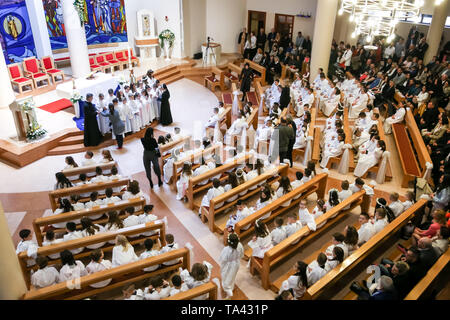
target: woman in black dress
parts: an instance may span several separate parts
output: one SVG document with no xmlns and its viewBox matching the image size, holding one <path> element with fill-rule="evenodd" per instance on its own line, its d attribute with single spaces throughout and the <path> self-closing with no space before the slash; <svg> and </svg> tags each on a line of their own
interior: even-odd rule
<svg viewBox="0 0 450 320">
<path fill-rule="evenodd" d="M 83 108 L 84 114 L 84 147 L 93 146 L 97 146 L 102 141 L 102 136 L 98 126 L 97 117 L 97 110 L 93 104 L 92 105 L 93 96 L 90 92 L 86 96 L 86 101 L 84 104 L 84 110 Z"/>
<path fill-rule="evenodd" d="M 167 84 L 163 84 L 163 92 L 161 98 L 161 109 L 160 122 L 163 126 L 170 125 L 173 121 L 171 113 L 169 100 L 170 96 L 170 94 L 166 85 Z"/>
<path fill-rule="evenodd" d="M 241 82 L 241 87 L 240 89 L 243 93 L 242 101 L 244 101 L 246 94 L 246 92 L 249 92 L 253 78 L 253 73 L 249 66 L 249 63 L 246 63 L 240 75 L 239 79 Z"/>
<path fill-rule="evenodd" d="M 163 183 L 161 179 L 161 173 L 158 160 L 158 149 L 157 151 L 158 145 L 156 139 L 154 139 L 153 134 L 153 128 L 149 127 L 146 131 L 144 138 L 141 138 L 141 142 L 144 148 L 143 161 L 147 177 L 150 183 L 150 187 L 153 188 L 153 183 L 151 177 L 151 167 L 152 163 L 154 172 L 158 178 L 158 186 L 161 186 Z"/>
</svg>

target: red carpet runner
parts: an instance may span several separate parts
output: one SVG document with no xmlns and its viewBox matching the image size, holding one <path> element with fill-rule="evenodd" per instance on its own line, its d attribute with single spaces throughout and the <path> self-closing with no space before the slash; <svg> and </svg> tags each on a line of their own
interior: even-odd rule
<svg viewBox="0 0 450 320">
<path fill-rule="evenodd" d="M 70 100 L 66 99 L 61 99 L 50 103 L 39 107 L 39 108 L 46 111 L 51 113 L 55 113 L 62 110 L 73 106 Z"/>
</svg>

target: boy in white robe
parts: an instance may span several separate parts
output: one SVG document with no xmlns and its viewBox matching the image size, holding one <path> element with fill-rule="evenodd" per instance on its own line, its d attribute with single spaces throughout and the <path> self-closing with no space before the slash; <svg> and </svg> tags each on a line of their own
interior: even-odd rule
<svg viewBox="0 0 450 320">
<path fill-rule="evenodd" d="M 324 253 L 320 252 L 317 258 L 317 259 L 310 263 L 307 268 L 306 272 L 308 281 L 308 285 L 311 286 L 321 279 L 322 277 L 326 275 L 325 265 L 327 261 L 327 257 Z"/>
<path fill-rule="evenodd" d="M 383 128 L 385 132 L 385 134 L 391 134 L 392 132 L 392 124 L 397 123 L 399 123 L 403 121 L 406 113 L 406 110 L 401 102 L 400 102 L 394 115 L 384 120 Z"/>
<path fill-rule="evenodd" d="M 114 90 L 110 88 L 109 90 L 108 88 L 108 95 L 105 97 L 106 105 L 110 105 L 108 104 L 113 103 L 113 100 L 117 97 L 114 94 Z"/>
<path fill-rule="evenodd" d="M 382 208 L 377 208 L 375 212 L 375 218 L 372 223 L 373 223 L 373 225 L 375 233 L 376 234 L 382 230 L 389 224 L 386 218 L 386 213 L 384 209 Z"/>
<path fill-rule="evenodd" d="M 220 180 L 218 179 L 214 179 L 213 182 L 213 187 L 209 189 L 207 193 L 202 199 L 201 205 L 199 211 L 199 215 L 201 215 L 201 208 L 204 207 L 208 210 L 210 205 L 210 202 L 212 199 L 221 195 L 225 192 L 224 188 L 220 185 Z M 215 205 L 215 208 L 220 208 L 223 204 L 223 202 L 222 202 Z"/>
<path fill-rule="evenodd" d="M 97 119 L 99 127 L 99 129 L 102 135 L 104 135 L 108 132 L 110 131 L 109 120 L 108 118 L 98 116 Z M 104 97 L 104 96 L 101 92 L 98 97 L 98 101 L 96 101 L 95 105 L 98 112 L 101 112 L 108 109 L 108 104 Z"/>
<path fill-rule="evenodd" d="M 389 195 L 390 204 L 388 205 L 392 210 L 395 216 L 397 217 L 405 210 L 403 205 L 401 201 L 399 201 L 399 194 L 396 192 L 394 192 Z"/>
<path fill-rule="evenodd" d="M 204 131 L 203 136 L 206 136 L 206 132 L 208 128 L 210 128 L 214 129 L 216 125 L 216 123 L 220 120 L 219 113 L 219 108 L 215 107 L 214 109 L 213 107 L 213 114 L 207 121 L 204 126 Z"/>
<path fill-rule="evenodd" d="M 52 266 L 48 266 L 48 258 L 44 256 L 39 256 L 36 258 L 36 262 L 40 269 L 35 272 L 32 271 L 31 276 L 31 285 L 37 289 L 47 287 L 55 284 L 59 282 L 59 272 Z"/>
<path fill-rule="evenodd" d="M 108 188 L 105 190 L 105 194 L 106 196 L 103 200 L 103 204 L 106 205 L 110 204 L 111 203 L 116 203 L 122 200 L 119 197 L 115 196 L 113 196 L 113 190 L 112 188 Z"/>
<path fill-rule="evenodd" d="M 370 221 L 370 216 L 366 213 L 361 213 L 359 217 L 360 228 L 358 230 L 358 245 L 360 246 L 366 242 L 375 234 L 375 230 L 373 225 Z"/>
<path fill-rule="evenodd" d="M 308 226 L 308 227 L 311 231 L 315 231 L 316 229 L 316 225 L 315 220 L 313 214 L 312 216 L 306 206 L 307 202 L 306 199 L 301 199 L 299 205 L 299 210 L 298 214 L 299 216 L 299 221 L 302 226 Z"/>
<path fill-rule="evenodd" d="M 122 103 L 115 105 L 115 110 L 118 110 L 119 115 L 121 120 L 125 125 L 125 129 L 124 133 L 128 133 L 132 131 L 130 118 L 129 117 L 130 112 L 130 108 L 128 104 L 128 100 L 125 96 L 122 101 Z"/>
<path fill-rule="evenodd" d="M 286 238 L 286 231 L 283 225 L 284 222 L 282 218 L 278 217 L 275 220 L 275 226 L 276 226 L 271 232 L 272 244 L 275 246 Z"/>
<path fill-rule="evenodd" d="M 403 207 L 404 211 L 405 211 L 411 207 L 414 203 L 414 193 L 410 191 L 408 191 L 405 196 L 406 197 L 406 201 L 402 202 Z"/>
<path fill-rule="evenodd" d="M 160 249 L 160 254 L 163 254 L 179 248 L 177 243 L 174 242 L 174 236 L 171 234 L 166 234 L 165 238 L 166 240 L 166 245 Z M 174 264 L 178 263 L 179 259 L 175 259 L 163 263 L 163 265 L 169 266 Z"/>
<path fill-rule="evenodd" d="M 94 155 L 92 151 L 86 151 L 84 158 L 82 162 L 82 166 L 89 166 L 97 164 L 93 158 Z M 94 174 L 93 172 L 92 174 Z"/>
<path fill-rule="evenodd" d="M 91 262 L 86 266 L 86 270 L 88 274 L 91 274 L 105 270 L 111 269 L 112 265 L 111 261 L 103 259 L 104 258 L 104 254 L 102 250 L 101 249 L 97 249 L 93 251 L 92 251 L 90 256 L 91 258 Z M 97 288 L 101 288 L 106 286 L 113 280 L 110 278 L 90 285 L 90 287 Z"/>
<path fill-rule="evenodd" d="M 129 109 L 128 118 L 130 119 L 131 125 L 131 131 L 134 133 L 139 131 L 141 126 L 140 119 L 140 112 L 139 107 L 136 102 L 133 94 L 129 94 Z"/>
<path fill-rule="evenodd" d="M 166 298 L 170 295 L 170 291 L 171 289 L 170 285 L 167 281 L 163 279 L 161 275 L 159 275 L 149 280 L 150 281 L 150 285 L 144 290 L 144 299 L 147 300 L 160 300 Z"/>
<path fill-rule="evenodd" d="M 342 202 L 353 194 L 349 187 L 350 186 L 348 181 L 347 180 L 343 180 L 341 184 L 341 188 L 342 190 L 338 192 L 338 198 L 340 202 Z M 345 210 L 349 208 L 351 206 L 349 205 L 344 208 Z"/>
<path fill-rule="evenodd" d="M 286 233 L 286 237 L 289 237 L 302 228 L 302 226 L 300 222 L 298 221 L 294 215 L 287 217 L 287 223 L 284 228 L 285 228 Z"/>
<path fill-rule="evenodd" d="M 161 253 L 157 250 L 153 249 L 154 243 L 152 239 L 150 238 L 149 238 L 144 241 L 145 251 L 140 254 L 139 258 L 140 260 L 155 256 Z M 155 270 L 159 268 L 160 265 L 155 265 L 142 269 L 146 272 L 150 272 Z"/>
<path fill-rule="evenodd" d="M 76 230 L 76 224 L 72 222 L 68 222 L 66 225 L 66 228 L 67 234 L 64 235 L 63 238 L 64 241 L 68 241 L 72 240 L 79 239 L 83 238 L 82 232 Z M 83 251 L 84 249 L 84 247 L 80 247 L 82 248 L 71 249 L 70 252 L 74 255 L 75 255 Z"/>
<path fill-rule="evenodd" d="M 341 233 L 337 232 L 338 233 L 334 233 L 332 239 L 332 244 L 327 248 L 325 253 L 329 261 L 333 259 L 333 250 L 335 246 L 341 247 L 344 252 L 344 260 L 348 255 L 348 249 L 343 242 L 345 240 L 345 236 Z"/>
</svg>

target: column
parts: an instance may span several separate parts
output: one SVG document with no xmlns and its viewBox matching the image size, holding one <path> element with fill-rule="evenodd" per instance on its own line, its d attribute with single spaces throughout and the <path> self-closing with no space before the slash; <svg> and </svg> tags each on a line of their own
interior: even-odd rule
<svg viewBox="0 0 450 320">
<path fill-rule="evenodd" d="M 11 237 L 6 218 L 4 214 L 3 208 L 0 203 L 0 282 L 0 300 L 15 300 L 20 299 L 27 290 L 25 282 L 17 256 L 15 252 L 15 248 Z"/>
<path fill-rule="evenodd" d="M 52 54 L 51 46 L 48 32 L 46 20 L 43 5 L 41 0 L 25 0 L 33 34 L 34 41 L 37 54 L 37 57 L 40 58 L 47 56 L 51 56 Z"/>
<path fill-rule="evenodd" d="M 73 0 L 62 0 L 64 25 L 68 46 L 71 64 L 72 74 L 73 78 L 84 78 L 91 72 L 90 68 L 87 43 L 84 26 L 81 26 L 78 14 L 73 5 Z"/>
<path fill-rule="evenodd" d="M 424 59 L 424 64 L 427 64 L 432 58 L 434 56 L 438 54 L 439 47 L 441 39 L 444 29 L 445 23 L 450 6 L 450 0 L 445 0 L 439 5 L 435 5 L 432 16 L 431 24 L 428 30 L 427 38 L 427 42 L 429 46 L 426 52 Z"/>
<path fill-rule="evenodd" d="M 0 108 L 7 108 L 15 99 L 15 95 L 12 88 L 10 80 L 10 78 L 3 52 L 1 52 L 0 57 Z"/>
<path fill-rule="evenodd" d="M 338 0 L 318 0 L 314 28 L 312 43 L 312 47 L 310 69 L 310 79 L 314 79 L 317 76 L 318 68 L 323 68 L 325 74 L 327 74 L 334 29 L 338 4 Z"/>
</svg>

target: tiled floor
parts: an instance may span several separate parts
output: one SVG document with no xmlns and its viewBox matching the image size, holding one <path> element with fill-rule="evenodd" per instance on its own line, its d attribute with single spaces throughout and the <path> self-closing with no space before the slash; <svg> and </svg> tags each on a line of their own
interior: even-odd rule
<svg viewBox="0 0 450 320">
<path fill-rule="evenodd" d="M 211 233 L 205 224 L 201 222 L 196 213 L 188 209 L 185 204 L 175 199 L 175 193 L 166 185 L 150 190 L 142 162 L 142 147 L 138 139 L 126 143 L 124 150 L 117 150 L 113 147 L 108 148 L 118 163 L 122 175 L 130 176 L 139 181 L 142 190 L 150 195 L 151 203 L 155 205 L 155 214 L 160 217 L 166 216 L 168 220 L 168 232 L 173 233 L 177 242 L 182 246 L 189 242 L 194 246 L 194 257 L 192 262 L 207 260 L 213 264 L 213 277 L 220 277 L 218 261 L 223 245 L 221 236 Z M 21 169 L 14 169 L 0 162 L 0 175 L 5 183 L 0 184 L 0 201 L 3 205 L 15 245 L 19 241 L 18 231 L 23 228 L 30 228 L 34 218 L 41 217 L 49 207 L 47 191 L 53 189 L 54 173 L 64 167 L 64 156 L 47 157 Z M 202 86 L 201 79 L 193 78 L 194 82 L 185 78 L 168 86 L 171 93 L 171 107 L 174 124 L 169 127 L 157 126 L 156 137 L 163 132 L 172 132 L 172 127 L 178 125 L 186 132 L 193 133 L 196 121 L 203 123 L 210 117 L 212 107 L 216 105 L 218 93 L 213 93 Z M 258 276 L 252 277 L 246 267 L 246 263 L 242 260 L 236 283 L 235 299 L 273 299 L 275 295 L 270 291 L 263 290 Z M 360 209 L 355 209 L 347 218 L 332 228 L 318 240 L 308 246 L 275 269 L 272 276 L 276 277 L 289 270 L 296 260 L 308 258 L 329 241 L 333 232 L 342 231 L 346 224 L 355 224 Z M 394 179 L 390 182 L 376 187 L 374 201 L 378 197 L 387 197 L 389 192 L 395 191 L 403 193 L 404 189 L 398 188 L 401 180 L 401 169 L 393 140 L 389 137 L 387 143 L 391 155 L 391 163 Z M 340 182 L 344 179 L 354 182 L 353 174 L 341 175 L 334 170 L 329 171 L 330 178 L 327 189 L 340 186 Z M 314 194 L 309 199 L 308 206 L 312 207 L 316 198 Z M 75 160 L 81 162 L 82 154 L 74 154 Z M 290 171 L 291 176 L 295 173 L 295 168 Z M 299 162 L 294 165 L 302 168 Z M 153 175 L 153 182 L 157 181 Z M 95 157 L 99 157 L 97 151 Z"/>
</svg>

